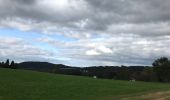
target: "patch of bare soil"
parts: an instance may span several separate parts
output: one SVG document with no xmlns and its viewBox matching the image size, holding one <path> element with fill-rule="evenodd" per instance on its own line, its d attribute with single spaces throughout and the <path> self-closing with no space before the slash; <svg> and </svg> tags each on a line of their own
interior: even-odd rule
<svg viewBox="0 0 170 100">
<path fill-rule="evenodd" d="M 123 100 L 170 100 L 170 91 L 162 91 L 160 92 L 155 92 L 143 95 L 134 97 L 126 98 L 121 99 Z"/>
</svg>

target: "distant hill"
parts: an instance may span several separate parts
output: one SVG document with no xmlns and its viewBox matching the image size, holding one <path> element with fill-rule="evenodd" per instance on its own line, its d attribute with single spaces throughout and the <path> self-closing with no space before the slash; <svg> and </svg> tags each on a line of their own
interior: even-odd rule
<svg viewBox="0 0 170 100">
<path fill-rule="evenodd" d="M 21 69 L 32 70 L 46 72 L 51 72 L 55 70 L 55 69 L 62 68 L 66 68 L 70 67 L 65 65 L 59 64 L 54 64 L 47 62 L 41 62 L 29 61 L 27 62 L 23 62 L 18 64 L 18 68 Z"/>
<path fill-rule="evenodd" d="M 17 69 L 31 70 L 35 71 L 46 72 L 59 74 L 72 75 L 87 76 L 92 77 L 96 76 L 98 78 L 110 79 L 123 80 L 129 80 L 133 79 L 143 81 L 158 81 L 156 76 L 152 69 L 152 67 L 146 66 L 111 66 L 99 66 L 83 67 L 79 67 L 69 66 L 61 64 L 55 64 L 47 62 L 46 62 L 29 61 L 25 62 L 19 63 L 17 65 Z"/>
</svg>

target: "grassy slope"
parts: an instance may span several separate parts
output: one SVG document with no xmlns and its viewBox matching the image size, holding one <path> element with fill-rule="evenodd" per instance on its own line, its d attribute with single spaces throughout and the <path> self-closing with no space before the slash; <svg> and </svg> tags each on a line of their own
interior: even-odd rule
<svg viewBox="0 0 170 100">
<path fill-rule="evenodd" d="M 112 80 L 96 79 L 84 77 L 72 76 L 60 75 L 44 73 L 29 71 L 20 70 L 4 69 L 0 69 L 0 100 L 114 100 L 115 98 L 126 97 L 145 93 L 153 91 L 157 91 L 170 90 L 170 84 L 153 83 L 139 82 L 132 83 L 127 81 L 116 81 Z"/>
</svg>

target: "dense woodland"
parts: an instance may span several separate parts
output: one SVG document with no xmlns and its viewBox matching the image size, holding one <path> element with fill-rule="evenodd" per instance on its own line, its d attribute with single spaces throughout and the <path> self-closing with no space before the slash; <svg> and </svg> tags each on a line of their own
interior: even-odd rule
<svg viewBox="0 0 170 100">
<path fill-rule="evenodd" d="M 73 67 L 60 64 L 54 64 L 46 62 L 26 62 L 18 63 L 18 64 L 13 61 L 10 62 L 7 58 L 6 62 L 0 62 L 0 67 L 2 68 L 21 69 L 38 71 L 54 73 L 61 74 L 72 75 L 76 75 L 93 77 L 109 79 L 122 80 L 129 80 L 148 81 L 153 81 L 166 82 L 170 82 L 170 63 L 169 59 L 165 57 L 161 57 L 161 58 L 155 60 L 152 65 L 154 66 L 101 66 L 83 67 Z"/>
</svg>

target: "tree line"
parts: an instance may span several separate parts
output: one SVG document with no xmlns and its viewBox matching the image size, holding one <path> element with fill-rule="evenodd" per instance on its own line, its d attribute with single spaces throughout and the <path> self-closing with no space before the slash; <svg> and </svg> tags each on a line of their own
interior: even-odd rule
<svg viewBox="0 0 170 100">
<path fill-rule="evenodd" d="M 92 77 L 95 76 L 98 78 L 110 79 L 121 80 L 130 80 L 134 79 L 140 81 L 152 81 L 166 82 L 170 82 L 170 60 L 166 57 L 162 57 L 157 59 L 152 63 L 152 66 L 111 66 L 100 66 L 82 67 L 76 67 L 68 66 L 60 64 L 53 64 L 46 62 L 27 62 L 19 63 L 17 64 L 13 61 L 10 62 L 8 58 L 6 61 L 7 62 L 0 62 L 0 67 L 5 68 L 20 69 L 31 70 L 47 72 L 59 74 L 73 75 L 86 76 Z"/>
<path fill-rule="evenodd" d="M 130 80 L 134 79 L 140 81 L 146 81 L 151 82 L 155 81 L 164 82 L 170 82 L 170 60 L 166 57 L 162 57 L 157 59 L 153 62 L 152 66 L 117 66 L 95 66 L 82 68 L 70 67 L 72 68 L 68 67 L 64 68 L 60 67 L 61 68 L 57 67 L 57 68 L 55 71 L 55 73 L 61 74 L 74 75 L 88 76 L 92 77 L 95 76 L 98 78 L 112 79 L 119 80 Z"/>
<path fill-rule="evenodd" d="M 6 61 L 7 62 L 0 62 L 0 68 L 7 68 L 16 69 L 17 68 L 17 64 L 13 61 L 10 62 L 8 58 Z"/>
</svg>

